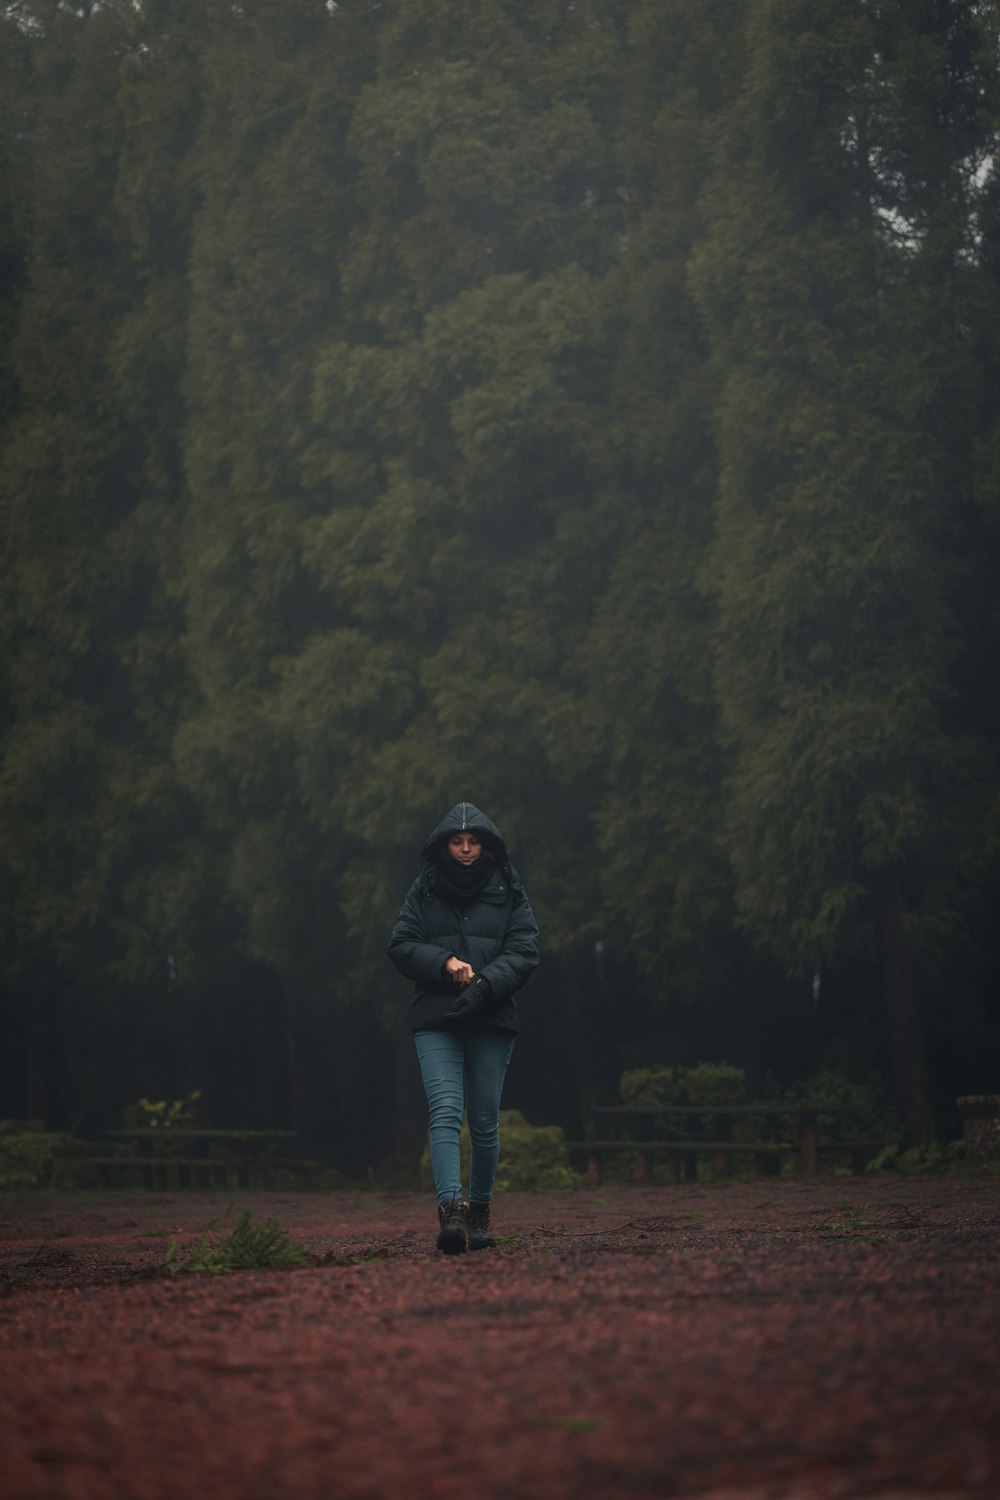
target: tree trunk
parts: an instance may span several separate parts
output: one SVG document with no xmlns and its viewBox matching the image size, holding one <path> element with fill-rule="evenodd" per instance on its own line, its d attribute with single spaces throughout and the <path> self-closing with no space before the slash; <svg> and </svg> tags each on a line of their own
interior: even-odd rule
<svg viewBox="0 0 1000 1500">
<path fill-rule="evenodd" d="M 295 983 L 287 978 L 282 983 L 285 1025 L 286 1062 L 287 1068 L 288 1127 L 308 1139 L 310 1123 L 305 1070 L 305 1060 L 309 1051 L 304 1030 L 304 1008 Z"/>
<path fill-rule="evenodd" d="M 407 1028 L 399 1027 L 393 1040 L 394 1056 L 394 1077 L 395 1151 L 400 1160 L 411 1156 L 418 1161 L 427 1132 L 427 1107 L 421 1083 L 412 1035 Z"/>
<path fill-rule="evenodd" d="M 916 1004 L 909 942 L 905 927 L 902 893 L 898 877 L 893 876 L 887 885 L 880 918 L 884 953 L 886 996 L 889 1021 L 891 1062 L 896 1103 L 907 1143 L 911 1145 L 929 1145 L 936 1137 L 925 1071 L 922 1027 Z"/>
<path fill-rule="evenodd" d="M 51 1074 L 52 1002 L 48 991 L 42 988 L 37 999 L 27 1000 L 27 1039 L 25 1111 L 28 1118 L 48 1124 L 52 1101 L 51 1092 L 52 1081 Z"/>
</svg>

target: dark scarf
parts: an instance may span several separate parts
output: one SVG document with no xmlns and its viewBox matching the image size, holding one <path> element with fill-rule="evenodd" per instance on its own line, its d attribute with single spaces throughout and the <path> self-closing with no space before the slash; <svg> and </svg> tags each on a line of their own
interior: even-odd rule
<svg viewBox="0 0 1000 1500">
<path fill-rule="evenodd" d="M 443 898 L 455 904 L 465 904 L 473 901 L 489 881 L 495 870 L 493 860 L 484 852 L 476 862 L 467 866 L 460 864 L 446 849 L 438 855 L 436 863 L 436 889 Z"/>
</svg>

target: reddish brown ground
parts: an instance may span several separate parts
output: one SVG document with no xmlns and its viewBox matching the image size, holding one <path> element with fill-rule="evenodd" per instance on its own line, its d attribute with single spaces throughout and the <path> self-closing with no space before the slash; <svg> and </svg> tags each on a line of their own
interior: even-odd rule
<svg viewBox="0 0 1000 1500">
<path fill-rule="evenodd" d="M 555 1500 L 684 1497 L 718 1500 L 907 1500 L 920 1496 L 994 1500 L 1000 1495 L 1000 1179 L 845 1181 L 511 1195 L 497 1201 L 498 1228 L 515 1238 L 496 1251 L 447 1260 L 433 1253 L 428 1198 L 411 1195 L 241 1195 L 236 1206 L 279 1219 L 322 1263 L 293 1272 L 165 1279 L 155 1274 L 172 1234 L 186 1244 L 227 1199 L 208 1195 L 34 1195 L 0 1201 L 0 1489 L 6 1500 L 408 1500 Z"/>
</svg>

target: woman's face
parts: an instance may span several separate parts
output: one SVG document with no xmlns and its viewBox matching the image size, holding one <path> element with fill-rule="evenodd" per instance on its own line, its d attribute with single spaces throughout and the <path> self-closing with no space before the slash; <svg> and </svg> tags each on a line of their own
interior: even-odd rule
<svg viewBox="0 0 1000 1500">
<path fill-rule="evenodd" d="M 482 855 L 482 845 L 480 840 L 474 833 L 462 832 L 451 835 L 448 841 L 448 848 L 451 855 L 460 863 L 465 866 L 473 865 Z"/>
</svg>

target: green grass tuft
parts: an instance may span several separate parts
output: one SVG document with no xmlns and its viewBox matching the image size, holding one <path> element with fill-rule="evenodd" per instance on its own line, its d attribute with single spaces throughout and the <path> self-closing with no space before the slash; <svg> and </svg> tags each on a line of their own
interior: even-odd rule
<svg viewBox="0 0 1000 1500">
<path fill-rule="evenodd" d="M 171 1274 L 215 1274 L 243 1270 L 283 1269 L 312 1263 L 312 1259 L 302 1247 L 295 1244 L 274 1218 L 252 1224 L 252 1210 L 245 1210 L 230 1233 L 222 1239 L 213 1238 L 218 1226 L 225 1221 L 232 1209 L 231 1205 L 225 1214 L 210 1220 L 184 1258 L 178 1241 L 172 1240 L 167 1248 L 166 1267 Z"/>
</svg>

